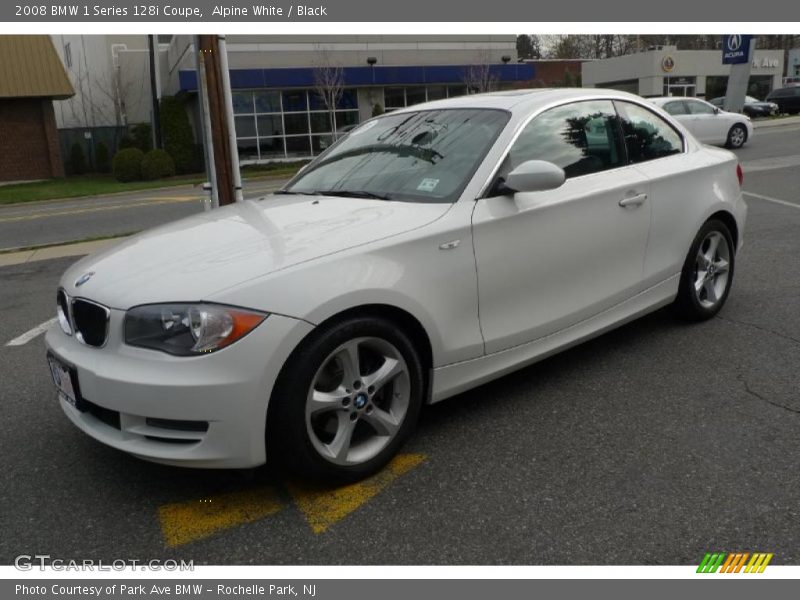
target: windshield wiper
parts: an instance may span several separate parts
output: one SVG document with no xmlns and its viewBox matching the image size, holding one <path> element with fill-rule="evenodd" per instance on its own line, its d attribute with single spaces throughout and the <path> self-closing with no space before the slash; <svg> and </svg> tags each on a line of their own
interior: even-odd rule
<svg viewBox="0 0 800 600">
<path fill-rule="evenodd" d="M 313 191 L 297 191 L 285 189 L 280 189 L 273 192 L 273 194 L 290 195 L 319 195 L 319 192 Z"/>
<path fill-rule="evenodd" d="M 392 197 L 388 194 L 383 194 L 362 190 L 346 190 L 332 189 L 330 190 L 317 190 L 315 194 L 323 195 L 344 197 L 361 198 L 385 200 L 390 200 Z"/>
</svg>

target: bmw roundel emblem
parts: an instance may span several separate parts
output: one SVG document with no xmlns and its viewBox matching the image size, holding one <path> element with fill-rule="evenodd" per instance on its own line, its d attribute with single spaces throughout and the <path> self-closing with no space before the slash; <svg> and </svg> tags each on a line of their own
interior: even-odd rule
<svg viewBox="0 0 800 600">
<path fill-rule="evenodd" d="M 91 279 L 95 272 L 90 271 L 90 272 L 85 273 L 78 278 L 75 282 L 75 286 L 78 287 L 82 286 L 84 284 Z"/>
</svg>

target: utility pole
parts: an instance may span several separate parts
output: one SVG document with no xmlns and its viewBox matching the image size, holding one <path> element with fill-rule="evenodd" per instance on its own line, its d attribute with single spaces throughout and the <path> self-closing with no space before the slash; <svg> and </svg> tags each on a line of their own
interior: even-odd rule
<svg viewBox="0 0 800 600">
<path fill-rule="evenodd" d="M 160 113 L 160 88 L 159 83 L 157 59 L 156 55 L 157 51 L 157 42 L 154 35 L 148 35 L 149 64 L 152 110 L 152 124 L 154 148 L 162 148 L 162 143 Z"/>
<path fill-rule="evenodd" d="M 216 184 L 215 192 L 220 206 L 234 203 L 236 198 L 234 166 L 238 172 L 238 157 L 233 157 L 231 140 L 233 123 L 229 121 L 224 89 L 225 81 L 229 81 L 229 74 L 221 67 L 219 39 L 217 35 L 199 35 L 199 61 L 205 75 L 205 96 L 208 106 L 208 121 L 213 152 L 213 162 L 210 166 L 215 172 L 211 182 Z M 203 84 L 200 77 L 198 83 Z"/>
<path fill-rule="evenodd" d="M 198 80 L 199 108 L 202 133 L 205 164 L 205 171 L 209 179 L 204 188 L 209 191 L 209 202 L 204 202 L 204 211 L 219 207 L 219 200 L 217 190 L 215 164 L 213 144 L 211 133 L 210 116 L 205 69 L 205 65 L 201 58 L 199 35 L 195 35 L 193 39 L 195 59 L 195 64 Z"/>
</svg>

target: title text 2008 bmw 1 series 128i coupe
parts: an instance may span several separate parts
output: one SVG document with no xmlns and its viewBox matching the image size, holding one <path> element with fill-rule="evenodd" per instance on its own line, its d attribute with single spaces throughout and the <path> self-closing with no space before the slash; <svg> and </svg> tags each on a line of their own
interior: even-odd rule
<svg viewBox="0 0 800 600">
<path fill-rule="evenodd" d="M 565 89 L 505 92 L 468 96 L 414 106 L 367 121 L 330 147 L 276 194 L 167 224 L 131 238 L 105 252 L 81 260 L 66 272 L 57 291 L 58 323 L 47 332 L 48 358 L 62 409 L 77 427 L 104 443 L 146 459 L 168 464 L 202 467 L 252 467 L 270 459 L 312 478 L 343 481 L 364 477 L 385 465 L 411 433 L 422 405 L 448 398 L 669 303 L 688 319 L 707 319 L 720 310 L 729 292 L 746 216 L 739 163 L 729 151 L 702 146 L 665 112 L 638 97 L 615 91 Z"/>
</svg>

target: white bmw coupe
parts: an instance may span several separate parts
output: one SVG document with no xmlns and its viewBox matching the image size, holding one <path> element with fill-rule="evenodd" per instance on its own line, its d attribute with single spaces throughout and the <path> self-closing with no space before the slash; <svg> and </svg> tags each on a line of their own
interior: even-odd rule
<svg viewBox="0 0 800 600">
<path fill-rule="evenodd" d="M 413 106 L 367 121 L 326 150 L 277 193 L 161 226 L 76 263 L 64 274 L 57 292 L 57 323 L 46 334 L 48 359 L 62 409 L 76 426 L 99 441 L 142 458 L 166 464 L 199 467 L 253 467 L 269 459 L 315 479 L 351 481 L 375 472 L 391 458 L 413 431 L 421 407 L 470 389 L 670 303 L 688 319 L 707 319 L 718 312 L 729 294 L 747 210 L 741 194 L 742 172 L 733 153 L 701 145 L 664 111 L 636 96 L 606 89 L 517 90 L 462 97 Z"/>
</svg>

